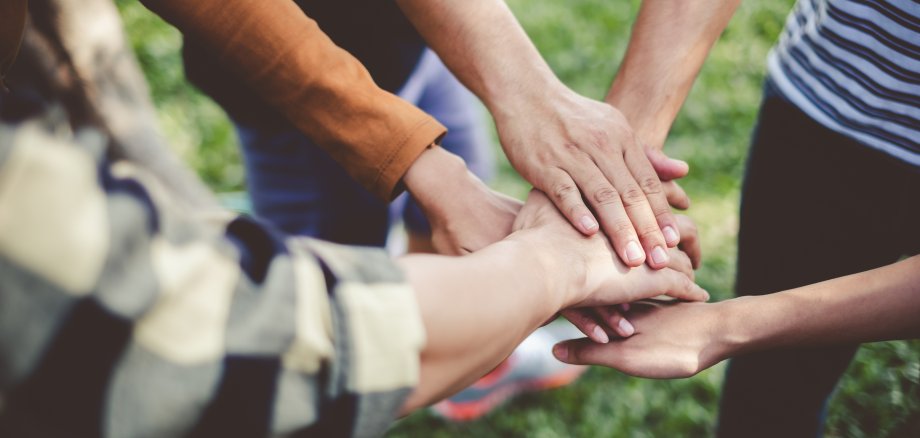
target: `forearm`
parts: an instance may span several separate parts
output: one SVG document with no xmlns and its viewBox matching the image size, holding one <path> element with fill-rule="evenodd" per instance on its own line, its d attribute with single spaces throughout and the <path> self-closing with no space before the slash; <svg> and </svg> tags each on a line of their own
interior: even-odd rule
<svg viewBox="0 0 920 438">
<path fill-rule="evenodd" d="M 505 240 L 473 254 L 457 258 L 425 255 L 408 256 L 398 260 L 415 291 L 426 331 L 427 341 L 423 351 L 419 384 L 404 407 L 406 411 L 420 407 L 467 386 L 507 357 L 524 338 L 553 315 L 563 304 L 563 297 L 552 294 L 559 289 L 549 286 L 547 279 L 553 278 L 545 270 L 546 265 L 530 247 L 516 240 Z"/>
<path fill-rule="evenodd" d="M 619 109 L 626 117 L 640 139 L 648 145 L 661 147 L 673 121 L 687 96 L 698 73 L 711 48 L 731 18 L 741 0 L 644 0 L 634 26 L 627 52 L 605 100 Z"/>
<path fill-rule="evenodd" d="M 725 302 L 724 313 L 728 318 L 727 331 L 738 333 L 730 336 L 730 356 L 750 351 L 773 348 L 867 342 L 920 337 L 920 256 L 915 256 L 896 264 L 787 291 L 763 296 L 741 298 Z"/>
<path fill-rule="evenodd" d="M 467 168 L 462 158 L 441 148 L 429 148 L 421 153 L 408 169 L 402 181 L 407 189 L 424 209 L 429 219 L 437 219 L 449 214 L 463 214 L 465 213 L 442 211 L 457 206 L 454 197 L 470 192 L 479 181 Z M 445 196 L 451 192 L 454 196 Z"/>
<path fill-rule="evenodd" d="M 240 78 L 242 85 L 250 86 L 263 99 L 274 106 L 296 126 L 327 151 L 360 183 L 382 198 L 389 200 L 395 193 L 399 181 L 416 157 L 445 132 L 444 127 L 415 107 L 376 86 L 366 69 L 347 52 L 337 47 L 293 2 L 285 0 L 237 0 L 229 1 L 141 0 L 145 5 L 181 30 L 187 37 L 213 51 L 221 62 Z"/>
<path fill-rule="evenodd" d="M 526 100 L 528 96 L 537 97 L 555 90 L 561 90 L 565 87 L 555 76 L 528 37 L 506 4 L 500 0 L 396 0 L 399 5 L 428 43 L 457 77 L 486 104 L 492 114 L 507 110 L 511 103 Z"/>
</svg>

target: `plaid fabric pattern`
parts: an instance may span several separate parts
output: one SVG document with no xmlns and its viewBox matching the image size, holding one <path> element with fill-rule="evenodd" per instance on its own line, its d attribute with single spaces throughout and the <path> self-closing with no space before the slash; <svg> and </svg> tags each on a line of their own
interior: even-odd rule
<svg viewBox="0 0 920 438">
<path fill-rule="evenodd" d="M 309 239 L 284 236 L 256 220 L 220 212 L 200 212 L 174 202 L 155 180 L 134 164 L 106 160 L 106 138 L 91 131 L 62 135 L 37 122 L 24 126 L 0 125 L 0 436 L 97 437 L 234 436 L 375 436 L 383 433 L 418 378 L 419 353 L 424 343 L 424 331 L 413 293 L 394 264 L 382 250 L 344 247 Z"/>
</svg>

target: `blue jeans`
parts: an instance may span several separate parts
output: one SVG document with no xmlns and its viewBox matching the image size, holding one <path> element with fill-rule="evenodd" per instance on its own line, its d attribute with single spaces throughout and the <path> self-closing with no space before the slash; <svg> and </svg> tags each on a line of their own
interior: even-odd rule
<svg viewBox="0 0 920 438">
<path fill-rule="evenodd" d="M 737 295 L 760 295 L 810 284 L 891 264 L 903 256 L 920 253 L 920 205 L 917 201 L 920 188 L 920 170 L 828 129 L 811 119 L 787 101 L 768 83 L 765 92 L 749 156 L 742 194 L 736 290 Z M 827 400 L 858 349 L 858 345 L 778 350 L 745 355 L 730 361 L 722 394 L 718 430 L 718 437 L 814 437 L 822 435 Z"/>
<path fill-rule="evenodd" d="M 341 166 L 317 145 L 290 124 L 278 129 L 254 128 L 237 123 L 247 174 L 247 186 L 256 215 L 269 221 L 287 233 L 311 236 L 346 244 L 380 246 L 385 244 L 391 221 L 402 218 L 411 232 L 424 233 L 431 231 L 415 200 L 404 195 L 389 205 L 375 197 L 351 179 Z M 485 180 L 491 177 L 493 166 L 489 136 L 483 122 L 483 117 L 473 95 L 458 82 L 430 50 L 424 53 L 414 71 L 398 94 L 442 122 L 450 130 L 441 143 L 444 148 L 464 158 L 472 172 Z"/>
</svg>

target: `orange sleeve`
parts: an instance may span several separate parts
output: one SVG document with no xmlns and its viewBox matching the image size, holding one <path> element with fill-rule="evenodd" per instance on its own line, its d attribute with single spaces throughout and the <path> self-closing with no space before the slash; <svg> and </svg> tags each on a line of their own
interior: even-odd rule
<svg viewBox="0 0 920 438">
<path fill-rule="evenodd" d="M 425 148 L 435 143 L 446 132 L 446 128 L 416 107 L 377 87 L 363 65 L 346 51 L 336 46 L 292 0 L 141 0 L 146 6 L 205 47 L 214 50 L 221 62 L 231 68 L 267 102 L 279 109 L 291 122 L 327 151 L 345 168 L 354 179 L 383 199 L 390 200 L 401 191 L 399 182 L 411 164 Z"/>
</svg>

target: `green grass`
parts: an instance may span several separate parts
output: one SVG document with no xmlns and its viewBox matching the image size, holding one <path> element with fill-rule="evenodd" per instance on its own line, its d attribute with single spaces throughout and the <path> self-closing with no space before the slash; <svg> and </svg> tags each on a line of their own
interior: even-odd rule
<svg viewBox="0 0 920 438">
<path fill-rule="evenodd" d="M 673 129 L 665 149 L 672 155 L 690 162 L 693 173 L 682 183 L 695 203 L 689 214 L 700 226 L 705 260 L 697 279 L 718 299 L 730 298 L 734 273 L 739 189 L 749 136 L 756 116 L 766 54 L 781 29 L 792 0 L 744 2 L 720 42 L 715 47 Z M 422 411 L 402 421 L 389 432 L 389 437 L 432 436 L 624 437 L 711 436 L 724 368 L 722 364 L 691 379 L 668 381 L 633 379 L 610 369 L 594 368 L 572 386 L 557 390 L 523 396 L 479 421 L 466 424 L 448 424 Z M 233 130 L 220 109 L 185 83 L 178 54 L 181 39 L 177 33 L 149 14 L 135 0 L 118 0 L 135 50 L 151 84 L 163 128 L 172 145 L 215 191 L 241 190 L 244 178 Z M 639 1 L 568 0 L 507 0 L 558 76 L 575 90 L 592 97 L 603 97 L 625 49 L 631 22 L 638 9 Z M 855 437 L 920 436 L 920 341 L 879 343 L 865 346 L 855 360 L 832 402 L 828 422 L 828 436 Z M 495 187 L 520 198 L 529 188 L 502 158 Z"/>
</svg>

